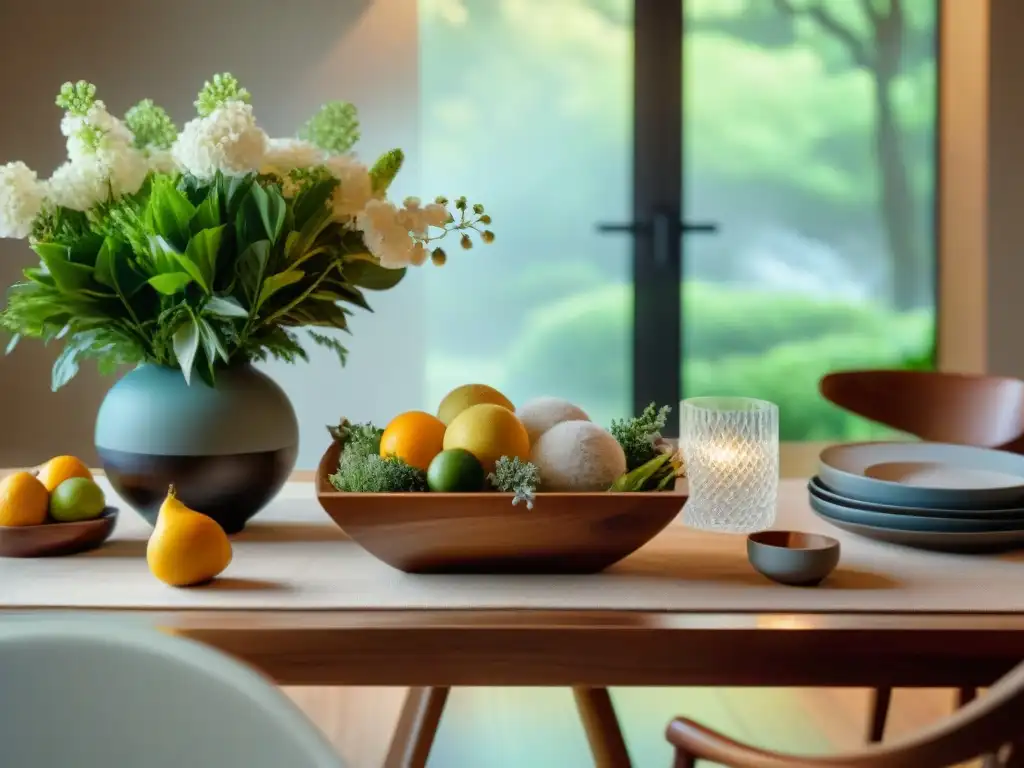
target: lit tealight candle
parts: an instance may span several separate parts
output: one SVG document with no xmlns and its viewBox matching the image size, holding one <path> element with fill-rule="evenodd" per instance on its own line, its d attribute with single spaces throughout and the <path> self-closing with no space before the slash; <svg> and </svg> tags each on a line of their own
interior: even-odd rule
<svg viewBox="0 0 1024 768">
<path fill-rule="evenodd" d="M 745 398 L 696 398 L 683 401 L 681 409 L 681 441 L 689 487 L 689 498 L 684 508 L 684 519 L 690 526 L 712 530 L 747 533 L 770 528 L 775 519 L 778 488 L 779 461 L 778 452 L 778 409 L 773 403 Z"/>
</svg>

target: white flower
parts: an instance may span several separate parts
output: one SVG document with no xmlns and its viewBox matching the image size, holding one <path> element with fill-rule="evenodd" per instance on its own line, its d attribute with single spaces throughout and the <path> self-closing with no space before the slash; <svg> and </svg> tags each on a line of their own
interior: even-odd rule
<svg viewBox="0 0 1024 768">
<path fill-rule="evenodd" d="M 162 149 L 147 149 L 145 152 L 148 166 L 150 171 L 157 173 L 172 174 L 176 173 L 178 169 L 172 153 L 168 150 Z"/>
<path fill-rule="evenodd" d="M 368 202 L 355 221 L 362 232 L 364 242 L 371 253 L 378 258 L 381 266 L 390 269 L 399 269 L 409 265 L 420 266 L 427 260 L 427 250 L 421 241 L 413 237 L 411 233 L 421 238 L 419 226 L 422 210 L 415 208 L 398 208 L 390 201 L 374 199 Z"/>
<path fill-rule="evenodd" d="M 21 162 L 12 162 L 0 167 L 0 238 L 25 238 L 30 234 L 33 221 L 40 211 L 45 197 L 45 186 L 39 181 L 36 173 Z"/>
<path fill-rule="evenodd" d="M 109 113 L 102 101 L 96 100 L 85 116 L 66 113 L 61 122 L 61 133 L 67 137 L 68 158 L 73 162 L 93 153 L 97 148 L 115 150 L 124 147 L 130 147 L 133 143 L 134 137 L 130 130 L 118 119 Z M 90 133 L 98 134 L 99 146 L 86 140 Z"/>
<path fill-rule="evenodd" d="M 265 174 L 273 174 L 283 178 L 292 170 L 315 167 L 323 164 L 325 159 L 325 153 L 317 147 L 311 143 L 297 139 L 270 139 L 261 170 Z"/>
<path fill-rule="evenodd" d="M 445 206 L 437 203 L 429 203 L 423 210 L 423 219 L 426 224 L 433 227 L 440 228 L 444 227 L 448 220 L 449 212 Z"/>
<path fill-rule="evenodd" d="M 368 168 L 350 155 L 338 155 L 327 158 L 325 165 L 335 177 L 341 182 L 335 191 L 331 202 L 335 219 L 341 222 L 348 223 L 362 212 L 374 197 L 371 180 Z"/>
<path fill-rule="evenodd" d="M 130 146 L 122 146 L 117 148 L 101 148 L 94 152 L 66 162 L 55 171 L 47 183 L 48 196 L 57 205 L 80 211 L 89 210 L 98 203 L 132 194 L 140 189 L 149 171 L 148 161 L 144 153 Z"/>
<path fill-rule="evenodd" d="M 196 118 L 186 123 L 171 151 L 178 166 L 200 179 L 211 180 L 218 170 L 229 176 L 242 175 L 259 170 L 263 164 L 268 144 L 268 137 L 256 124 L 251 105 L 238 101 L 229 101 L 215 109 L 207 116 Z"/>
<path fill-rule="evenodd" d="M 47 182 L 48 196 L 56 205 L 80 211 L 87 211 L 99 202 L 106 200 L 109 194 L 109 188 L 104 168 L 94 160 L 86 158 L 75 161 L 68 161 L 56 169 Z"/>
</svg>

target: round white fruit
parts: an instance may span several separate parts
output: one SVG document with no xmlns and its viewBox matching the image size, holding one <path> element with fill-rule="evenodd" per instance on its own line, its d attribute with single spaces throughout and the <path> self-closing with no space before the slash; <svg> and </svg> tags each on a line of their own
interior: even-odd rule
<svg viewBox="0 0 1024 768">
<path fill-rule="evenodd" d="M 547 396 L 542 396 L 531 400 L 516 409 L 515 414 L 526 427 L 532 446 L 540 436 L 557 424 L 569 421 L 580 421 L 589 422 L 590 418 L 581 408 L 566 400 L 559 398 Z"/>
<path fill-rule="evenodd" d="M 569 491 L 573 492 L 606 491 L 618 477 L 626 471 L 626 458 L 620 445 L 610 433 L 589 421 L 571 420 L 559 423 L 544 432 L 532 447 L 531 460 L 539 470 L 542 491 Z"/>
</svg>

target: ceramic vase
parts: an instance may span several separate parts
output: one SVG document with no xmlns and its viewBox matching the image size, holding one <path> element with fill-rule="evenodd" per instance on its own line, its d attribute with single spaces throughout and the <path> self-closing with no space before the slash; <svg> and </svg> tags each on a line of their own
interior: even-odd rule
<svg viewBox="0 0 1024 768">
<path fill-rule="evenodd" d="M 175 486 L 177 496 L 189 507 L 213 517 L 228 533 L 235 533 L 277 494 L 293 470 L 298 450 L 298 424 L 294 409 L 282 389 L 263 373 L 246 363 L 217 371 L 213 388 L 197 377 L 187 384 L 180 370 L 147 364 L 134 369 L 110 389 L 99 410 L 94 440 L 105 472 L 116 492 L 152 525 L 171 484 Z"/>
</svg>

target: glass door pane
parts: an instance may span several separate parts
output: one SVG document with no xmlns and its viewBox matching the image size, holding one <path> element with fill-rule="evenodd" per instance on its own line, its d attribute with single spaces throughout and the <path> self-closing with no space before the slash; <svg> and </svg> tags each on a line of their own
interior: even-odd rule
<svg viewBox="0 0 1024 768">
<path fill-rule="evenodd" d="M 721 224 L 717 237 L 688 237 L 683 247 L 683 386 L 685 395 L 755 395 L 780 405 L 782 440 L 863 440 L 879 430 L 828 405 L 817 393 L 817 380 L 827 371 L 848 368 L 934 366 L 937 268 L 935 238 L 937 0 L 684 0 L 683 87 L 684 211 L 687 219 L 714 219 Z"/>
<path fill-rule="evenodd" d="M 599 220 L 626 221 L 632 219 L 632 175 L 633 37 L 631 0 L 420 0 L 420 118 L 422 187 L 480 198 L 494 218 L 495 244 L 465 252 L 452 242 L 446 267 L 421 276 L 426 286 L 426 376 L 424 406 L 432 408 L 449 389 L 476 380 L 497 386 L 517 404 L 538 395 L 556 395 L 576 402 L 601 424 L 632 411 L 632 238 L 601 235 L 594 225 Z"/>
</svg>

